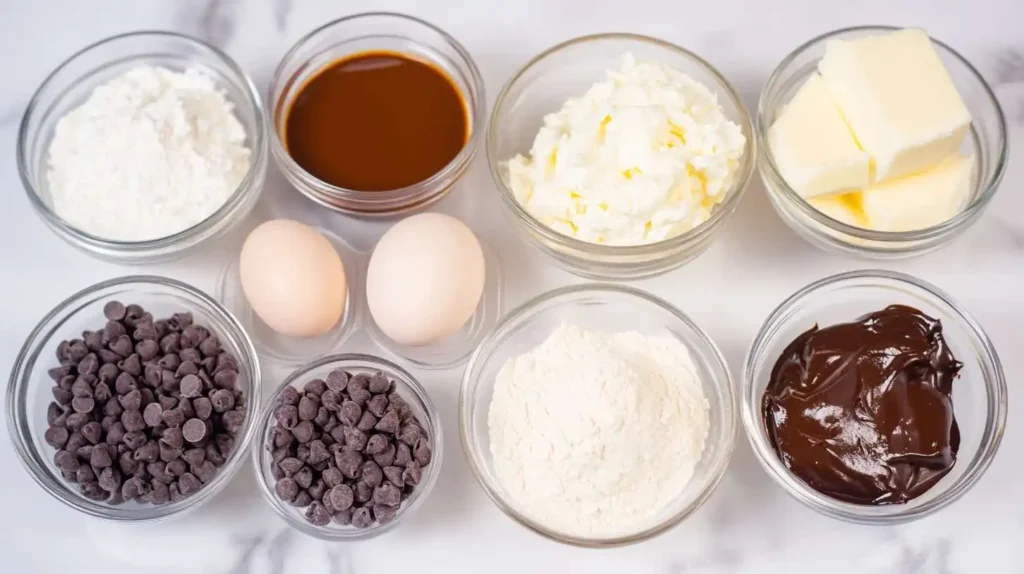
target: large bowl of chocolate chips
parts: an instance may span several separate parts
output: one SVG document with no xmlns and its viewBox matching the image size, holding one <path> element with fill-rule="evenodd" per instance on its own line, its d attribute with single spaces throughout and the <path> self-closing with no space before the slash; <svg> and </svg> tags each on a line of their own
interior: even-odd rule
<svg viewBox="0 0 1024 574">
<path fill-rule="evenodd" d="M 832 276 L 807 286 L 782 303 L 765 322 L 751 348 L 744 367 L 743 420 L 752 448 L 769 475 L 793 497 L 825 515 L 857 523 L 884 524 L 907 522 L 938 511 L 963 495 L 979 480 L 997 452 L 1003 433 L 1007 408 L 1006 383 L 998 355 L 981 327 L 950 297 L 929 284 L 906 275 L 884 271 L 859 271 Z"/>
<path fill-rule="evenodd" d="M 179 281 L 157 276 L 130 276 L 102 282 L 71 296 L 43 318 L 27 339 L 12 370 L 6 398 L 8 431 L 19 457 L 33 479 L 52 496 L 76 510 L 95 517 L 128 522 L 157 521 L 195 508 L 222 489 L 241 465 L 254 432 L 260 394 L 260 370 L 255 349 L 237 320 L 210 296 Z"/>
</svg>

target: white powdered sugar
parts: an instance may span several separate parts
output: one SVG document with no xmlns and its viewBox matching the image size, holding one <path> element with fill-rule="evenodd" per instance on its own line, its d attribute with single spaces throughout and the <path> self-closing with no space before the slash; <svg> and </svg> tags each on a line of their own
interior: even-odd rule
<svg viewBox="0 0 1024 574">
<path fill-rule="evenodd" d="M 49 150 L 47 181 L 54 212 L 72 226 L 94 236 L 117 241 L 144 241 L 170 236 L 203 221 L 226 203 L 248 172 L 251 151 L 245 146 L 246 131 L 234 114 L 234 106 L 209 76 L 192 70 L 181 73 L 158 67 L 142 66 L 133 69 L 97 87 L 83 104 L 59 120 Z"/>
<path fill-rule="evenodd" d="M 553 332 L 540 346 L 507 362 L 499 372 L 489 413 L 490 448 L 498 478 L 523 514 L 555 530 L 576 536 L 607 537 L 633 532 L 647 525 L 685 489 L 702 454 L 709 427 L 709 407 L 688 348 L 671 336 L 646 336 L 637 332 L 610 334 L 564 325 Z"/>
</svg>

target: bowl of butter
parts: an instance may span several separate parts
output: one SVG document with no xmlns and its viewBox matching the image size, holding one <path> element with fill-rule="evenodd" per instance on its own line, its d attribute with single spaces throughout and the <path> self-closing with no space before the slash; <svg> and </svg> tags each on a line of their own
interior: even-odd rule
<svg viewBox="0 0 1024 574">
<path fill-rule="evenodd" d="M 759 171 L 776 211 L 792 229 L 817 247 L 872 258 L 898 258 L 922 254 L 941 247 L 976 221 L 994 196 L 1007 166 L 1007 131 L 1005 117 L 992 90 L 977 69 L 953 49 L 929 36 L 924 30 L 870 26 L 838 30 L 813 39 L 796 49 L 773 71 L 759 99 L 756 123 Z"/>
</svg>

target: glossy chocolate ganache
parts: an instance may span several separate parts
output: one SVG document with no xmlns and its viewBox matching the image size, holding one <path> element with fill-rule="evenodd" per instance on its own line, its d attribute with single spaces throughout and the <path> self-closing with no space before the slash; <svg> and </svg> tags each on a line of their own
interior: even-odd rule
<svg viewBox="0 0 1024 574">
<path fill-rule="evenodd" d="M 951 398 L 952 383 L 962 368 L 943 339 L 941 322 L 909 306 L 893 305 L 852 322 L 807 330 L 788 345 L 774 366 L 763 400 L 763 419 L 771 444 L 785 466 L 814 489 L 837 500 L 866 505 L 904 504 L 926 492 L 953 468 L 961 440 Z"/>
</svg>

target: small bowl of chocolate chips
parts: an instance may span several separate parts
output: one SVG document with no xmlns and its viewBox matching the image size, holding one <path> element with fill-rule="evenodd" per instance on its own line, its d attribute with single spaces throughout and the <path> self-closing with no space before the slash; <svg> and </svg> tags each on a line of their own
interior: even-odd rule
<svg viewBox="0 0 1024 574">
<path fill-rule="evenodd" d="M 176 280 L 154 276 L 130 276 L 102 282 L 69 297 L 48 314 L 29 335 L 15 363 L 7 393 L 7 426 L 15 449 L 32 478 L 51 495 L 72 508 L 98 518 L 130 522 L 157 521 L 195 508 L 222 489 L 242 464 L 248 444 L 253 440 L 260 393 L 260 370 L 254 346 L 235 318 L 209 295 Z"/>
<path fill-rule="evenodd" d="M 366 539 L 391 530 L 425 500 L 438 477 L 441 461 L 441 430 L 438 416 L 425 390 L 410 373 L 388 361 L 367 355 L 343 354 L 318 359 L 290 375 L 267 404 L 259 422 L 259 443 L 253 448 L 253 459 L 261 492 L 277 513 L 295 529 L 323 540 L 342 541 Z"/>
</svg>

